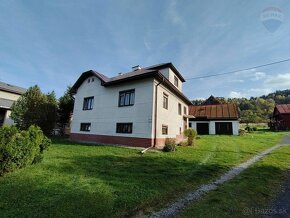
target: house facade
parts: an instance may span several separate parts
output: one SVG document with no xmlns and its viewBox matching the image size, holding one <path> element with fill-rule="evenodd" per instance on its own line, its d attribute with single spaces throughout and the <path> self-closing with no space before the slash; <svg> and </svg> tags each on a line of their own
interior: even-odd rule
<svg viewBox="0 0 290 218">
<path fill-rule="evenodd" d="M 290 104 L 281 104 L 275 106 L 272 117 L 270 119 L 269 128 L 273 130 L 290 130 Z"/>
<path fill-rule="evenodd" d="M 183 136 L 182 132 L 188 127 L 188 106 L 192 103 L 182 94 L 182 84 L 185 80 L 175 67 L 170 63 L 157 65 L 143 68 L 137 66 L 132 68 L 131 72 L 121 74 L 115 77 L 109 78 L 104 75 L 92 70 L 83 73 L 76 82 L 72 88 L 72 92 L 75 96 L 75 100 L 70 138 L 74 140 L 91 141 L 98 143 L 115 144 L 145 147 L 154 146 L 158 148 L 163 146 L 166 138 L 173 138 L 178 140 L 182 140 Z"/>
<path fill-rule="evenodd" d="M 189 106 L 189 114 L 195 117 L 189 119 L 189 127 L 193 129 L 197 130 L 199 135 L 208 134 L 218 134 L 235 135 L 239 135 L 239 111 L 237 105 L 231 103 L 227 104 L 223 104 L 211 95 L 204 103 L 203 105 L 193 106 L 194 105 Z"/>
<path fill-rule="evenodd" d="M 0 82 L 0 127 L 4 125 L 11 125 L 14 123 L 12 119 L 10 117 L 11 111 L 11 107 L 14 101 L 15 102 L 21 95 L 22 94 L 26 92 L 26 89 L 16 86 L 9 84 L 5 84 L 7 83 Z"/>
</svg>

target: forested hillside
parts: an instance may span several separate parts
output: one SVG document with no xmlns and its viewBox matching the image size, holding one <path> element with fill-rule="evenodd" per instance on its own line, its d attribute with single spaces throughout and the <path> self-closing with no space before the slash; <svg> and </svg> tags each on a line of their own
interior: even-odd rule
<svg viewBox="0 0 290 218">
<path fill-rule="evenodd" d="M 216 100 L 217 99 L 223 103 L 235 103 L 239 106 L 241 118 L 241 122 L 246 123 L 253 123 L 268 122 L 271 115 L 273 111 L 275 104 L 290 104 L 290 89 L 287 90 L 279 91 L 258 97 L 251 97 L 250 99 L 244 98 L 232 98 L 216 97 Z M 194 105 L 199 105 L 203 103 L 205 101 L 199 100 L 194 100 L 192 101 Z"/>
</svg>

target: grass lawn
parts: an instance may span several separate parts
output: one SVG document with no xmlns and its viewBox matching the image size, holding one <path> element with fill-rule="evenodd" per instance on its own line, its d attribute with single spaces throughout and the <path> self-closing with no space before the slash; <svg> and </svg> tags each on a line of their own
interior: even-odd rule
<svg viewBox="0 0 290 218">
<path fill-rule="evenodd" d="M 181 217 L 243 217 L 247 216 L 254 217 L 260 217 L 263 215 L 275 215 L 274 212 L 286 215 L 284 209 L 280 208 L 276 211 L 270 211 L 271 202 L 276 198 L 279 193 L 281 185 L 287 178 L 289 176 L 290 168 L 290 146 L 278 149 L 243 172 L 239 175 L 216 190 L 211 192 L 200 200 L 194 203 L 182 213 Z"/>
<path fill-rule="evenodd" d="M 141 211 L 147 213 L 163 206 L 185 192 L 196 188 L 202 184 L 213 180 L 231 167 L 249 158 L 258 152 L 278 143 L 285 133 L 258 132 L 244 136 L 203 136 L 197 141 L 197 147 L 178 147 L 177 151 L 172 153 L 154 152 L 149 152 L 141 156 L 137 150 L 117 147 L 83 145 L 62 140 L 56 140 L 46 153 L 43 162 L 6 175 L 0 178 L 0 217 L 76 217 L 80 216 L 87 217 L 97 216 L 102 217 L 113 217 L 132 216 Z"/>
</svg>

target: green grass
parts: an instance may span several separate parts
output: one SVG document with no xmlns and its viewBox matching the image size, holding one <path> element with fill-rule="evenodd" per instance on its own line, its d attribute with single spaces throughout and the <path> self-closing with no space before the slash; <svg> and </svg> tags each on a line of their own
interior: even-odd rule
<svg viewBox="0 0 290 218">
<path fill-rule="evenodd" d="M 274 200 L 280 192 L 281 185 L 285 182 L 289 175 L 290 169 L 290 146 L 287 146 L 273 152 L 243 172 L 231 181 L 228 182 L 216 190 L 210 193 L 200 200 L 194 203 L 182 213 L 181 217 L 243 217 L 247 216 L 254 217 L 261 217 L 265 213 L 264 215 L 274 215 L 272 214 L 267 214 Z M 278 208 L 282 210 L 284 208 Z"/>
<path fill-rule="evenodd" d="M 258 132 L 241 137 L 237 136 L 203 136 L 197 141 L 197 147 L 178 147 L 178 151 L 169 153 L 155 152 L 149 152 L 141 156 L 137 150 L 117 147 L 81 145 L 63 140 L 56 140 L 45 155 L 44 161 L 37 165 L 33 165 L 0 178 L 0 217 L 80 217 L 90 217 L 94 216 L 103 217 L 118 217 L 135 215 L 141 211 L 145 213 L 158 209 L 187 191 L 195 189 L 202 184 L 213 180 L 231 167 L 249 158 L 258 152 L 278 143 L 285 133 Z"/>
</svg>

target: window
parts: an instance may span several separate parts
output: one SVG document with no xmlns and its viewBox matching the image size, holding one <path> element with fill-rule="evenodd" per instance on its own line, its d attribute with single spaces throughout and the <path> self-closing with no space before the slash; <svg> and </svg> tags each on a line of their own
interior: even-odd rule
<svg viewBox="0 0 290 218">
<path fill-rule="evenodd" d="M 167 135 L 168 133 L 168 126 L 166 125 L 162 125 L 162 135 Z"/>
<path fill-rule="evenodd" d="M 182 104 L 178 103 L 178 114 L 181 115 L 182 111 L 181 112 L 182 108 L 181 105 Z"/>
<path fill-rule="evenodd" d="M 91 123 L 81 123 L 80 126 L 80 131 L 85 131 L 89 132 L 91 127 Z"/>
<path fill-rule="evenodd" d="M 184 107 L 184 114 L 186 115 L 187 114 L 187 110 L 185 106 Z"/>
<path fill-rule="evenodd" d="M 94 82 L 94 78 L 93 79 L 92 77 L 91 82 Z"/>
<path fill-rule="evenodd" d="M 135 94 L 135 90 L 134 89 L 132 90 L 128 90 L 119 92 L 119 107 L 127 106 L 131 106 L 134 105 Z"/>
<path fill-rule="evenodd" d="M 93 108 L 94 101 L 94 97 L 86 97 L 88 98 L 84 98 L 83 106 L 83 110 L 92 110 Z"/>
<path fill-rule="evenodd" d="M 116 133 L 132 133 L 133 125 L 133 123 L 117 123 L 116 126 Z"/>
<path fill-rule="evenodd" d="M 163 94 L 163 108 L 168 109 L 168 95 L 164 93 Z"/>
<path fill-rule="evenodd" d="M 178 79 L 175 75 L 174 77 L 174 84 L 177 88 L 178 86 Z"/>
<path fill-rule="evenodd" d="M 88 83 L 90 83 L 90 79 L 88 79 Z"/>
</svg>

